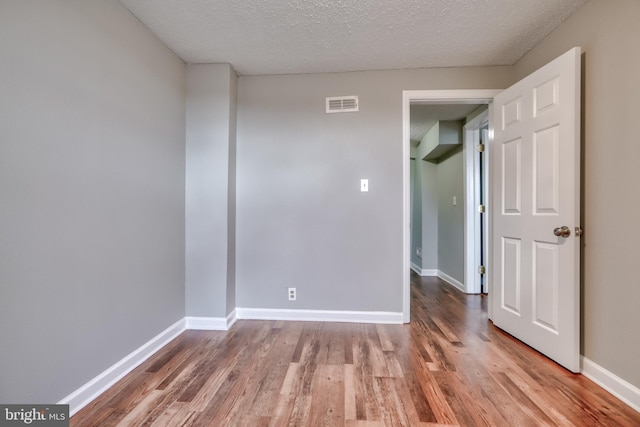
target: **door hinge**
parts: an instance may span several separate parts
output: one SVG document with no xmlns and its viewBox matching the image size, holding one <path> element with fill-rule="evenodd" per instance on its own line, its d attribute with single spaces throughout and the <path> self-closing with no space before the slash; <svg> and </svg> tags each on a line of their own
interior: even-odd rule
<svg viewBox="0 0 640 427">
<path fill-rule="evenodd" d="M 479 274 L 484 275 L 486 273 L 486 269 L 485 266 L 482 265 L 478 267 L 478 270 Z"/>
<path fill-rule="evenodd" d="M 477 146 L 478 152 L 484 152 L 485 150 L 485 144 L 482 143 Z"/>
<path fill-rule="evenodd" d="M 485 213 L 486 209 L 484 204 L 478 206 L 478 212 L 481 213 Z"/>
</svg>

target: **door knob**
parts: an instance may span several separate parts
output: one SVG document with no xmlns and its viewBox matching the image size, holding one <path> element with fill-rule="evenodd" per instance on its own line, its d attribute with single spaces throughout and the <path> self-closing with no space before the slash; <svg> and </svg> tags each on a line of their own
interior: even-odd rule
<svg viewBox="0 0 640 427">
<path fill-rule="evenodd" d="M 563 227 L 558 227 L 553 230 L 554 235 L 560 237 L 566 238 L 570 236 L 571 232 L 570 228 L 566 226 L 561 226 Z"/>
</svg>

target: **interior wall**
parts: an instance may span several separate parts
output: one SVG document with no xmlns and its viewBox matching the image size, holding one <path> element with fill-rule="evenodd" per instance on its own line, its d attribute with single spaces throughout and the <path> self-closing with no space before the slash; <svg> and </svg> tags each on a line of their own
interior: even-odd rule
<svg viewBox="0 0 640 427">
<path fill-rule="evenodd" d="M 461 144 L 461 121 L 439 121 L 425 134 L 416 150 L 416 181 L 420 186 L 414 188 L 414 196 L 420 204 L 421 221 L 420 236 L 416 235 L 417 231 L 412 231 L 412 246 L 423 246 L 423 256 L 421 260 L 422 269 L 437 270 L 451 277 L 460 283 L 464 283 L 464 193 L 462 145 L 439 158 L 437 163 L 420 160 L 428 154 L 428 150 L 440 143 Z M 452 199 L 455 195 L 456 205 L 452 205 Z"/>
<path fill-rule="evenodd" d="M 573 47 L 581 46 L 583 50 L 583 181 L 583 250 L 582 353 L 589 359 L 640 388 L 640 340 L 631 337 L 637 337 L 637 326 L 640 322 L 640 312 L 637 307 L 640 300 L 640 289 L 637 268 L 638 242 L 640 238 L 640 199 L 636 185 L 640 180 L 640 169 L 637 164 L 640 153 L 637 124 L 640 113 L 640 86 L 637 81 L 640 74 L 640 57 L 637 53 L 640 42 L 640 3 L 636 0 L 589 1 L 517 63 L 515 68 L 519 78 L 523 77 Z"/>
<path fill-rule="evenodd" d="M 227 223 L 228 221 L 227 236 L 228 247 L 227 254 L 227 278 L 226 301 L 226 309 L 225 316 L 231 313 L 236 307 L 236 198 L 236 180 L 237 124 L 237 94 L 238 78 L 237 74 L 232 67 L 229 74 L 230 84 L 229 109 L 230 114 L 229 121 L 229 153 L 228 176 L 228 206 Z"/>
<path fill-rule="evenodd" d="M 464 164 L 462 146 L 460 146 L 442 158 L 437 165 L 437 227 L 438 243 L 437 248 L 438 270 L 454 279 L 460 283 L 464 283 L 464 211 L 465 199 L 463 173 Z M 456 205 L 453 204 L 453 197 L 456 197 Z"/>
<path fill-rule="evenodd" d="M 437 270 L 439 261 L 438 256 L 438 182 L 437 165 L 422 159 L 428 154 L 426 146 L 431 146 L 431 143 L 437 143 L 439 136 L 440 123 L 436 122 L 423 137 L 416 150 L 416 175 L 420 182 L 420 192 L 415 196 L 420 200 L 422 225 L 421 228 L 421 234 L 418 241 L 422 248 L 423 253 L 420 265 L 423 270 Z"/>
<path fill-rule="evenodd" d="M 402 312 L 402 90 L 461 88 L 466 89 L 505 87 L 512 81 L 512 69 L 508 67 L 474 68 L 461 68 L 270 76 L 240 76 L 238 93 L 237 192 L 237 303 L 238 307 Z M 359 95 L 360 105 L 359 113 L 325 114 L 325 96 Z M 297 287 L 298 301 L 287 301 L 287 287 Z M 360 178 L 369 178 L 369 193 L 359 192 Z"/>
<path fill-rule="evenodd" d="M 184 285 L 185 65 L 118 2 L 69 0 L 1 1 L 0 6 L 0 231 L 0 403 L 55 403 L 185 316 Z"/>
<path fill-rule="evenodd" d="M 422 256 L 418 256 L 418 249 L 422 247 L 422 190 L 420 168 L 420 164 L 421 160 L 413 158 L 410 162 L 411 186 L 410 193 L 411 191 L 411 263 L 420 270 L 422 269 Z"/>
<path fill-rule="evenodd" d="M 229 64 L 190 64 L 187 71 L 186 140 L 186 310 L 187 316 L 224 318 L 235 306 L 235 166 L 235 108 L 237 75 Z"/>
<path fill-rule="evenodd" d="M 438 232 L 437 189 L 438 185 L 437 178 L 437 165 L 416 158 L 416 181 L 420 183 L 415 195 L 419 205 L 421 217 L 421 225 L 419 230 L 414 234 L 416 238 L 415 245 L 422 247 L 422 257 L 418 259 L 417 265 L 424 270 L 436 270 L 438 267 Z"/>
</svg>

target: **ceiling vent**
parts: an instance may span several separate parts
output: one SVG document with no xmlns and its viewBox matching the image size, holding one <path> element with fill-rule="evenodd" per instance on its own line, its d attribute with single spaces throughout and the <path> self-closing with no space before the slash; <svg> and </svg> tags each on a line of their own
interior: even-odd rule
<svg viewBox="0 0 640 427">
<path fill-rule="evenodd" d="M 326 97 L 326 113 L 356 112 L 359 111 L 359 105 L 357 96 L 343 96 L 339 97 Z"/>
</svg>

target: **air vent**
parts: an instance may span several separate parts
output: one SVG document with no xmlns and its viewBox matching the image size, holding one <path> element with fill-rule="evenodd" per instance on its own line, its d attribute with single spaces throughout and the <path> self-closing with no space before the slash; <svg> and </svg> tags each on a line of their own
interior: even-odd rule
<svg viewBox="0 0 640 427">
<path fill-rule="evenodd" d="M 340 97 L 326 97 L 326 113 L 356 112 L 359 111 L 358 98 L 357 96 L 344 96 Z"/>
</svg>

